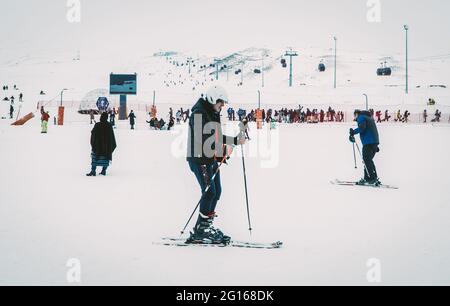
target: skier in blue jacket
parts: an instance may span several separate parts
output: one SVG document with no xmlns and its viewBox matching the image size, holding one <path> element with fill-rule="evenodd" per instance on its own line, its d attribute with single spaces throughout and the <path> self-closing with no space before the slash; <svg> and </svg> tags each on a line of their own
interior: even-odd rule
<svg viewBox="0 0 450 306">
<path fill-rule="evenodd" d="M 365 166 L 364 173 L 364 178 L 359 181 L 358 184 L 363 185 L 369 184 L 374 185 L 379 185 L 381 184 L 378 177 L 375 165 L 373 159 L 379 151 L 379 136 L 376 124 L 374 119 L 369 111 L 355 110 L 354 115 L 359 128 L 355 129 L 350 129 L 350 135 L 349 139 L 353 144 L 355 141 L 355 135 L 359 134 L 363 147 L 363 151 L 362 153 Z"/>
</svg>

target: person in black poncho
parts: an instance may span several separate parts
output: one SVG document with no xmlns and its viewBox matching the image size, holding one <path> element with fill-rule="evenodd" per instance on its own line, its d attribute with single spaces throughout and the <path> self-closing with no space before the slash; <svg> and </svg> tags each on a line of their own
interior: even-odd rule
<svg viewBox="0 0 450 306">
<path fill-rule="evenodd" d="M 96 170 L 97 166 L 103 167 L 100 175 L 106 176 L 106 171 L 109 165 L 112 160 L 112 154 L 117 147 L 114 132 L 112 127 L 110 123 L 108 123 L 108 113 L 101 113 L 100 122 L 96 123 L 91 133 L 91 140 L 90 140 L 92 149 L 91 158 L 92 158 L 91 167 L 91 172 L 86 175 L 89 176 L 96 176 Z"/>
</svg>

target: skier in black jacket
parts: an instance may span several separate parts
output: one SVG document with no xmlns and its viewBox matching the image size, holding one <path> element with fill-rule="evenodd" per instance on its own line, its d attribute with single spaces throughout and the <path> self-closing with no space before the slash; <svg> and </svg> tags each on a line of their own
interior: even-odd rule
<svg viewBox="0 0 450 306">
<path fill-rule="evenodd" d="M 230 241 L 230 237 L 223 234 L 220 230 L 213 227 L 213 222 L 216 215 L 215 209 L 221 195 L 222 190 L 219 167 L 221 163 L 225 163 L 233 146 L 245 143 L 245 138 L 241 137 L 231 137 L 223 135 L 221 126 L 220 113 L 225 104 L 228 103 L 228 97 L 225 89 L 219 86 L 214 86 L 208 90 L 204 98 L 200 98 L 193 108 L 189 121 L 189 125 L 187 155 L 187 161 L 201 188 L 202 196 L 200 203 L 200 213 L 195 226 L 187 243 L 208 244 L 216 244 L 225 243 Z M 210 180 L 214 177 L 213 181 Z"/>
</svg>

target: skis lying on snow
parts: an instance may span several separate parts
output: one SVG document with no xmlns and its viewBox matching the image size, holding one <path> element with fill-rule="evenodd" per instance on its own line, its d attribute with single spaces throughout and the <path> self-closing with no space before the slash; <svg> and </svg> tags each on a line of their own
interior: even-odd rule
<svg viewBox="0 0 450 306">
<path fill-rule="evenodd" d="M 369 185 L 371 184 L 361 185 L 357 184 L 357 182 L 349 181 L 342 181 L 337 179 L 333 181 L 331 181 L 331 184 L 335 185 L 346 186 L 350 186 L 369 187 L 374 188 L 391 189 L 395 189 L 395 190 L 399 189 L 398 187 L 390 185 L 383 185 L 385 184 L 377 185 Z"/>
<path fill-rule="evenodd" d="M 243 248 L 266 249 L 277 249 L 282 247 L 283 243 L 279 241 L 271 243 L 257 243 L 237 241 L 231 241 L 226 244 L 190 244 L 186 243 L 186 239 L 178 238 L 162 238 L 160 242 L 155 242 L 152 244 L 159 245 L 169 246 L 192 247 L 230 247 Z"/>
</svg>

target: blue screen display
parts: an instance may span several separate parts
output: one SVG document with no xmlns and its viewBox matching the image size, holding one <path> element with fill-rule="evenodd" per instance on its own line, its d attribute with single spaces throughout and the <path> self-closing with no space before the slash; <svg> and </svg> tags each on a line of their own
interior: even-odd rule
<svg viewBox="0 0 450 306">
<path fill-rule="evenodd" d="M 137 75 L 135 74 L 127 74 L 129 75 L 121 74 L 111 74 L 110 77 L 110 93 L 111 95 L 116 94 L 123 94 L 136 95 L 137 93 Z"/>
</svg>

